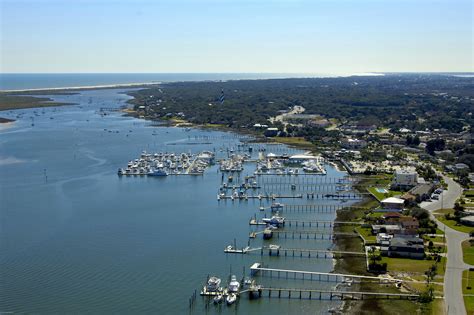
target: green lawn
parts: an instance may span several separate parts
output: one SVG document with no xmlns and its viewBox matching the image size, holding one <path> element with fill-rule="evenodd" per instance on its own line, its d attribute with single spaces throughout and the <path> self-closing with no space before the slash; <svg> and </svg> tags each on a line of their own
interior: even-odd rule
<svg viewBox="0 0 474 315">
<path fill-rule="evenodd" d="M 423 236 L 423 239 L 427 241 L 427 242 L 432 241 L 434 243 L 445 243 L 445 238 L 441 236 Z M 436 245 L 434 246 L 438 246 L 440 245 Z"/>
<path fill-rule="evenodd" d="M 370 187 L 367 189 L 370 193 L 374 195 L 375 198 L 379 201 L 380 201 L 386 198 L 401 194 L 399 191 L 392 191 L 382 186 L 378 186 L 376 187 Z M 387 189 L 388 192 L 386 193 L 381 193 L 377 191 L 377 188 L 382 188 Z"/>
<path fill-rule="evenodd" d="M 474 228 L 469 226 L 464 226 L 466 225 L 459 224 L 454 220 L 448 220 L 443 216 L 445 215 L 439 215 L 441 216 L 437 216 L 437 219 L 449 227 L 455 230 L 466 233 L 469 233 L 474 230 Z"/>
<path fill-rule="evenodd" d="M 463 273 L 462 287 L 463 293 L 464 295 L 468 294 L 473 296 L 464 296 L 464 301 L 467 313 L 468 314 L 474 314 L 474 272 L 473 271 L 465 270 Z M 469 290 L 468 287 L 472 287 Z"/>
<path fill-rule="evenodd" d="M 463 259 L 465 263 L 469 264 L 474 265 L 474 244 L 470 244 L 472 243 L 468 240 L 467 240 L 462 243 L 463 255 Z"/>
<path fill-rule="evenodd" d="M 357 227 L 356 230 L 361 236 L 365 239 L 366 243 L 375 243 L 376 241 L 376 236 L 374 235 L 372 235 L 371 228 L 367 228 Z"/>
<path fill-rule="evenodd" d="M 432 260 L 420 260 L 416 259 L 400 258 L 382 257 L 381 263 L 387 263 L 387 267 L 388 271 L 399 272 L 407 272 L 424 274 L 435 262 Z M 442 258 L 441 262 L 438 263 L 438 270 L 437 272 L 440 276 L 444 274 L 445 270 L 444 263 L 444 258 Z"/>
</svg>

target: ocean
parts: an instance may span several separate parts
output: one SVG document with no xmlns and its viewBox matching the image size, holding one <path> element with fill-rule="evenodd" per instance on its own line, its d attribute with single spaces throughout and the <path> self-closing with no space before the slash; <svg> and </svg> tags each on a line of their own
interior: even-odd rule
<svg viewBox="0 0 474 315">
<path fill-rule="evenodd" d="M 128 84 L 163 82 L 184 81 L 227 80 L 250 79 L 265 79 L 278 78 L 301 77 L 323 77 L 332 75 L 318 74 L 306 74 L 288 73 L 284 74 L 272 73 L 82 73 L 60 74 L 10 74 L 0 73 L 0 90 L 44 89 L 49 88 L 79 87 Z"/>
</svg>

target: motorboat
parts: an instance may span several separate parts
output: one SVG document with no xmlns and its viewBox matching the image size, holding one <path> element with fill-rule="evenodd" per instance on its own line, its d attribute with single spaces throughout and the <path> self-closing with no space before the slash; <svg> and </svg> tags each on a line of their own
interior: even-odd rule
<svg viewBox="0 0 474 315">
<path fill-rule="evenodd" d="M 214 292 L 218 291 L 221 283 L 221 279 L 217 277 L 213 276 L 208 279 L 207 285 L 206 287 L 207 291 Z"/>
<path fill-rule="evenodd" d="M 231 292 L 238 292 L 240 288 L 240 283 L 237 279 L 235 275 L 232 275 L 231 278 L 231 280 L 228 286 L 228 291 Z"/>
<path fill-rule="evenodd" d="M 215 304 L 220 304 L 223 300 L 223 295 L 219 293 L 219 295 L 218 293 L 215 297 L 214 295 L 213 302 Z"/>
<path fill-rule="evenodd" d="M 273 225 L 279 226 L 280 225 L 284 225 L 285 222 L 285 218 L 278 215 L 278 214 L 276 215 L 275 215 L 270 218 L 263 218 L 262 221 L 268 224 Z"/>
<path fill-rule="evenodd" d="M 166 171 L 158 169 L 158 170 L 151 171 L 146 174 L 149 176 L 166 176 L 168 175 Z"/>
<path fill-rule="evenodd" d="M 231 294 L 227 295 L 226 300 L 227 305 L 231 305 L 236 301 L 237 297 L 235 293 L 229 293 Z"/>
</svg>

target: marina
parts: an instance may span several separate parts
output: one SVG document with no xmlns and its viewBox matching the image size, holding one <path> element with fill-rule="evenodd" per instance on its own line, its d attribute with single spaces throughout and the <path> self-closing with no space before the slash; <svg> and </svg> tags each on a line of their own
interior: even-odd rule
<svg viewBox="0 0 474 315">
<path fill-rule="evenodd" d="M 29 109 L 7 112 L 6 116 L 18 117 L 14 127 L 3 133 L 3 147 L 21 162 L 1 166 L 3 185 L 2 199 L 7 208 L 21 209 L 14 213 L 9 212 L 4 228 L 13 242 L 5 244 L 5 255 L 2 259 L 2 269 L 9 271 L 1 282 L 5 289 L 0 302 L 3 309 L 11 309 L 21 313 L 32 312 L 51 313 L 54 305 L 65 305 L 63 312 L 87 312 L 91 304 L 97 312 L 132 312 L 173 314 L 189 312 L 199 314 L 214 307 L 224 306 L 222 312 L 256 313 L 268 314 L 297 311 L 302 314 L 309 314 L 311 309 L 326 310 L 340 305 L 340 301 L 322 300 L 297 300 L 284 305 L 258 298 L 262 288 L 287 287 L 331 291 L 338 282 L 303 283 L 289 279 L 282 283 L 278 279 L 253 277 L 246 271 L 235 272 L 250 265 L 256 257 L 266 263 L 272 262 L 282 268 L 324 272 L 333 270 L 332 259 L 288 259 L 299 257 L 323 258 L 341 254 L 323 252 L 332 247 L 331 224 L 336 210 L 352 206 L 350 201 L 299 193 L 298 189 L 306 183 L 321 182 L 329 189 L 322 194 L 336 194 L 336 185 L 347 180 L 346 174 L 320 161 L 327 175 L 304 173 L 299 165 L 285 165 L 280 175 L 256 174 L 257 162 L 271 153 L 286 159 L 303 151 L 281 145 L 248 142 L 250 137 L 223 132 L 162 126 L 122 115 L 118 110 L 128 98 L 119 89 L 86 91 L 71 95 L 55 95 L 53 99 L 78 105 L 44 109 L 36 115 Z M 265 231 L 249 231 L 249 217 L 262 207 L 268 212 L 279 197 L 285 203 L 281 207 L 274 207 L 273 215 L 291 213 L 282 231 L 272 230 L 274 245 L 280 246 L 280 255 L 269 255 L 269 244 L 261 238 Z M 207 274 L 222 275 L 219 294 L 202 290 L 202 280 Z M 243 156 L 242 171 L 220 171 L 221 161 L 234 159 L 233 155 Z M 265 180 L 296 180 L 283 188 L 264 188 Z M 249 198 L 216 200 L 216 191 L 229 197 L 244 189 Z M 227 298 L 232 274 L 239 280 L 240 286 L 227 303 Z M 178 235 L 175 230 L 183 226 L 183 217 L 192 220 Z M 235 239 L 242 247 L 222 243 L 223 239 Z M 27 300 L 19 298 L 34 288 L 36 294 Z M 326 230 L 307 235 L 301 233 L 320 227 Z M 79 263 L 72 273 L 64 267 Z M 249 233 L 257 233 L 260 237 L 249 240 Z M 44 143 L 39 140 L 45 137 L 55 140 Z M 41 222 L 41 229 L 28 228 Z M 113 307 L 100 301 L 114 301 Z M 28 116 L 35 116 L 33 127 Z M 291 170 L 296 174 L 288 175 L 283 170 Z M 118 169 L 123 169 L 123 175 L 117 177 Z M 255 300 L 249 303 L 241 298 L 251 298 Z M 189 296 L 189 303 L 181 302 Z M 202 157 L 207 151 L 209 159 Z M 200 297 L 201 290 L 207 294 Z"/>
<path fill-rule="evenodd" d="M 203 175 L 206 168 L 207 168 L 214 163 L 214 153 L 209 151 L 204 151 L 198 154 L 182 153 L 164 153 L 162 152 L 150 154 L 143 150 L 139 158 L 129 161 L 126 168 L 121 168 L 117 171 L 119 176 L 156 176 L 181 175 Z"/>
</svg>

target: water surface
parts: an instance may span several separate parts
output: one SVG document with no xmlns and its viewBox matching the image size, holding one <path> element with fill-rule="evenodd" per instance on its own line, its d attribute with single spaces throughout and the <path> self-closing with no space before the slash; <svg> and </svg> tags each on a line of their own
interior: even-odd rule
<svg viewBox="0 0 474 315">
<path fill-rule="evenodd" d="M 204 176 L 193 177 L 183 176 L 160 178 L 133 177 L 120 179 L 116 174 L 117 168 L 126 165 L 127 161 L 138 156 L 142 151 L 193 152 L 214 149 L 219 157 L 225 157 L 228 148 L 236 148 L 241 139 L 232 133 L 197 130 L 186 131 L 182 128 L 152 127 L 145 121 L 123 116 L 117 112 L 100 115 L 99 107 L 121 107 L 128 98 L 118 90 L 85 91 L 78 95 L 52 96 L 57 101 L 75 102 L 79 105 L 49 108 L 6 111 L 1 116 L 17 119 L 13 127 L 0 132 L 0 194 L 1 210 L 0 311 L 27 313 L 144 313 L 181 314 L 189 312 L 188 301 L 194 290 L 200 289 L 209 274 L 219 275 L 225 282 L 231 271 L 241 277 L 245 266 L 247 275 L 251 263 L 261 261 L 272 267 L 330 272 L 334 266 L 331 259 L 269 257 L 257 255 L 226 255 L 222 249 L 235 239 L 240 247 L 247 244 L 250 228 L 247 221 L 255 214 L 260 215 L 258 201 L 236 202 L 217 202 L 216 196 L 221 177 L 216 165 L 207 170 Z M 217 312 L 247 314 L 307 314 L 324 313 L 337 302 L 262 298 L 256 301 L 244 299 L 232 307 L 206 308 L 204 299 L 199 296 L 191 313 Z M 258 277 L 258 281 L 264 284 L 284 287 L 331 288 L 336 284 Z M 280 240 L 270 242 L 285 246 L 327 249 L 333 244 L 327 240 Z M 334 220 L 334 213 L 319 214 L 287 213 L 286 217 L 325 220 Z M 329 167 L 327 178 L 342 178 L 344 174 Z M 290 153 L 299 152 L 280 146 L 266 149 Z M 243 176 L 254 172 L 255 164 L 246 164 Z M 262 245 L 262 238 L 256 238 L 250 245 Z M 284 202 L 300 204 L 305 201 L 297 199 Z"/>
</svg>

